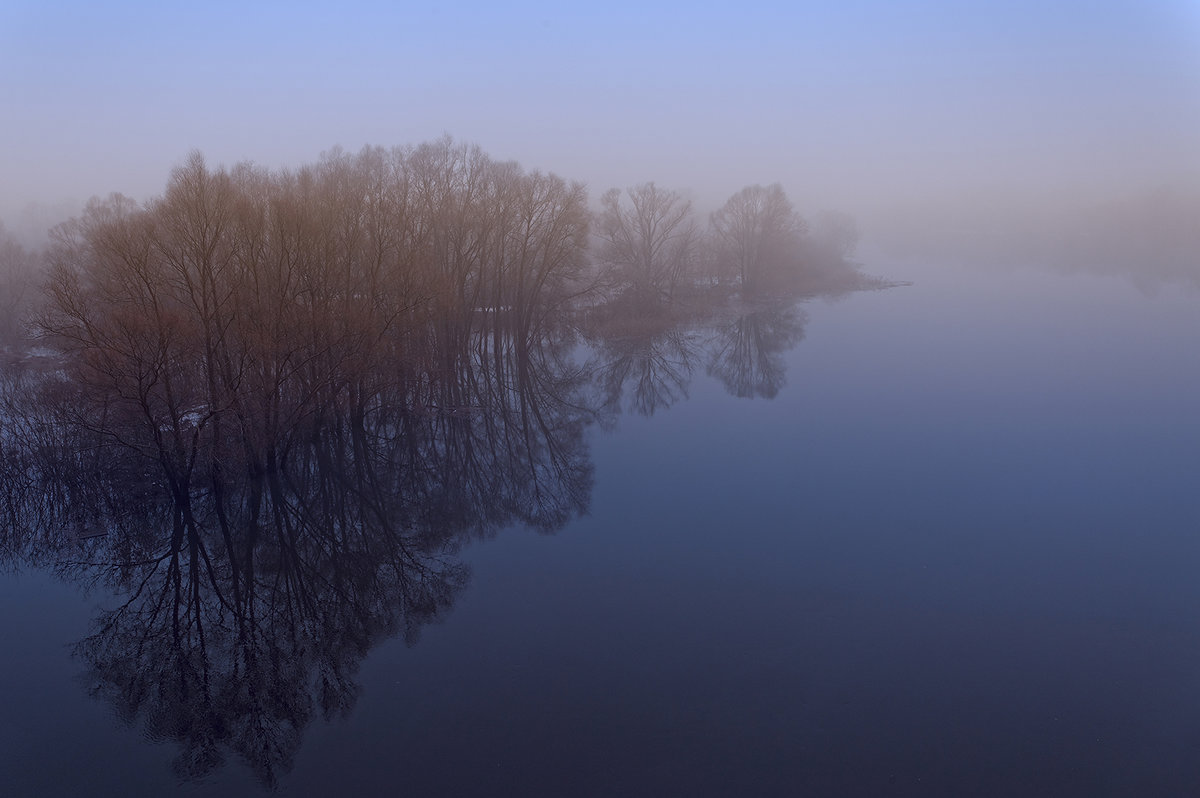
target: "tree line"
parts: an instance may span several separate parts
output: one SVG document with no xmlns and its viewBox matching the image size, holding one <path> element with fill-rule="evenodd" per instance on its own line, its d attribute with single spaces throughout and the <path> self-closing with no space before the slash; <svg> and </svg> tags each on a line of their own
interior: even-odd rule
<svg viewBox="0 0 1200 798">
<path fill-rule="evenodd" d="M 137 269 L 165 260 L 177 279 L 189 271 L 208 286 L 183 286 L 187 292 L 210 290 L 227 277 L 240 302 L 253 294 L 295 288 L 288 280 L 301 276 L 311 297 L 321 290 L 345 300 L 371 292 L 385 302 L 401 296 L 435 310 L 465 306 L 535 312 L 536 297 L 565 299 L 564 288 L 661 304 L 699 286 L 721 285 L 751 295 L 781 291 L 823 275 L 846 280 L 853 270 L 846 261 L 858 236 L 852 217 L 824 212 L 812 226 L 796 212 L 780 185 L 748 186 L 735 194 L 703 224 L 685 195 L 650 183 L 604 192 L 596 209 L 589 209 L 585 186 L 490 158 L 479 148 L 447 138 L 413 147 L 368 147 L 353 156 L 337 149 L 299 170 L 268 171 L 246 164 L 213 170 L 196 153 L 172 173 L 163 196 L 143 206 L 119 194 L 90 202 L 82 216 L 55 229 L 48 253 L 26 251 L 0 227 L 0 337 L 12 343 L 36 299 L 39 267 L 45 263 L 83 273 Z M 63 293 L 50 291 L 50 308 L 61 309 Z M 201 315 L 221 312 L 210 295 Z M 162 283 L 169 275 L 161 270 L 145 278 Z M 235 284 L 233 271 L 254 279 Z M 139 268 L 137 247 L 147 250 Z"/>
<path fill-rule="evenodd" d="M 158 462 L 181 502 L 196 471 L 237 462 L 253 472 L 274 469 L 293 431 L 314 425 L 334 409 L 360 417 L 376 408 L 397 381 L 454 369 L 445 360 L 489 337 L 495 351 L 507 337 L 522 341 L 547 335 L 565 314 L 609 306 L 661 313 L 699 294 L 777 295 L 802 286 L 857 279 L 844 257 L 855 239 L 851 220 L 835 220 L 813 235 L 779 186 L 750 186 L 731 197 L 702 230 L 691 205 L 680 193 L 649 184 L 606 192 L 593 213 L 584 185 L 489 157 L 479 147 L 443 139 L 414 147 L 326 153 L 316 164 L 275 172 L 246 164 L 214 170 L 196 153 L 171 174 L 164 195 L 142 206 L 121 195 L 90 201 L 83 214 L 53 230 L 43 297 L 31 329 L 59 355 L 63 371 L 94 405 L 80 418 L 123 431 L 120 440 Z M 29 271 L 29 254 L 8 246 L 5 256 L 23 276 Z M 12 291 L 10 321 L 30 296 Z"/>
</svg>

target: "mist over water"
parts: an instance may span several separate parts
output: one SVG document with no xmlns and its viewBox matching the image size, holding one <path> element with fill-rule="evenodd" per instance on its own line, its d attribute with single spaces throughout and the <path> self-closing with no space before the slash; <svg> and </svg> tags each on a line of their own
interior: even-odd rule
<svg viewBox="0 0 1200 798">
<path fill-rule="evenodd" d="M 1200 793 L 1200 589 L 1200 424 L 1200 14 L 1192 3 L 849 3 L 829 8 L 514 5 L 158 8 L 8 3 L 0 15 L 0 563 L 0 772 L 6 794 L 167 795 L 1190 795 Z"/>
</svg>

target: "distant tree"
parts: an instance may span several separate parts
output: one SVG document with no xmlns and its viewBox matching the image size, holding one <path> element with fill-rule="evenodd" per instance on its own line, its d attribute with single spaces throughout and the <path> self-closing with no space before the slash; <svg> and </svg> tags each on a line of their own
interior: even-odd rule
<svg viewBox="0 0 1200 798">
<path fill-rule="evenodd" d="M 23 321 L 33 300 L 38 270 L 39 254 L 26 249 L 4 229 L 0 222 L 0 346 L 15 343 L 23 337 Z"/>
<path fill-rule="evenodd" d="M 692 215 L 692 204 L 676 192 L 662 189 L 650 182 L 626 190 L 624 200 L 619 189 L 611 189 L 602 196 L 597 232 L 602 242 L 598 256 L 611 269 L 618 283 L 633 290 L 638 297 L 659 299 L 668 297 L 686 272 L 693 258 L 698 235 Z"/>
<path fill-rule="evenodd" d="M 817 250 L 828 257 L 840 260 L 847 258 L 852 254 L 859 240 L 859 232 L 854 217 L 847 213 L 833 210 L 825 210 L 817 215 L 811 238 Z"/>
<path fill-rule="evenodd" d="M 751 292 L 764 288 L 774 278 L 799 266 L 799 244 L 808 227 L 795 210 L 779 183 L 768 186 L 754 185 L 746 187 L 731 197 L 722 208 L 712 215 L 711 222 L 718 267 L 721 274 L 738 278 L 744 291 Z"/>
</svg>

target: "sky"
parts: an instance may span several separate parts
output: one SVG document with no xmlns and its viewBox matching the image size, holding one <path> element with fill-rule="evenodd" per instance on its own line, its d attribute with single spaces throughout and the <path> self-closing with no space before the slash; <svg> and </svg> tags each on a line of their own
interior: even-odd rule
<svg viewBox="0 0 1200 798">
<path fill-rule="evenodd" d="M 1079 199 L 1172 184 L 1200 185 L 1200 0 L 832 2 L 510 2 L 229 2 L 0 0 L 0 216 L 12 230 L 32 202 L 49 209 L 116 191 L 145 201 L 161 193 L 172 168 L 197 149 L 215 166 L 250 161 L 269 167 L 300 166 L 333 147 L 416 144 L 445 134 L 482 146 L 490 155 L 587 182 L 592 195 L 646 181 L 689 192 L 699 208 L 713 208 L 744 185 L 780 181 L 799 208 L 865 209 L 989 194 Z"/>
</svg>

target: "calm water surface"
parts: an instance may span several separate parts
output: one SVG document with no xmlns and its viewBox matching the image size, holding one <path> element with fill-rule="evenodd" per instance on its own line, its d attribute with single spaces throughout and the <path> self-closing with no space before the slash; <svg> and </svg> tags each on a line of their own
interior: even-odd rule
<svg viewBox="0 0 1200 798">
<path fill-rule="evenodd" d="M 1149 296 L 1124 279 L 1020 270 L 999 272 L 895 262 L 867 268 L 915 285 L 806 303 L 789 324 L 804 337 L 778 358 L 786 383 L 738 390 L 708 356 L 664 355 L 682 379 L 665 379 L 669 397 L 639 404 L 628 383 L 619 403 L 628 411 L 583 433 L 595 475 L 586 514 L 549 536 L 515 527 L 457 551 L 471 575 L 435 620 L 406 637 L 396 628 L 349 657 L 350 700 L 300 726 L 293 745 L 246 747 L 271 760 L 280 795 L 1135 795 L 1200 795 L 1200 296 L 1167 286 Z M 180 743 L 141 715 L 125 718 L 76 646 L 123 597 L 84 588 L 67 567 L 65 580 L 35 568 L 1 576 L 0 772 L 5 795 L 264 795 L 262 766 L 224 748 L 225 762 L 192 779 L 179 775 Z M 135 667 L 139 654 L 108 646 L 109 668 Z"/>
</svg>

